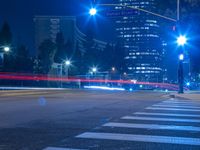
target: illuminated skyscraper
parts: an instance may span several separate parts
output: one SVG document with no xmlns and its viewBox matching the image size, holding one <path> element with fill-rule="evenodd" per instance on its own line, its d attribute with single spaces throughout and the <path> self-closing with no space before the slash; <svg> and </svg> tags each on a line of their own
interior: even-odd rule
<svg viewBox="0 0 200 150">
<path fill-rule="evenodd" d="M 115 22 L 116 24 L 116 28 L 117 38 L 124 43 L 123 44 L 126 55 L 125 54 L 126 68 L 128 74 L 132 75 L 135 79 L 143 81 L 148 81 L 159 82 L 163 80 L 163 71 L 164 73 L 163 60 L 164 52 L 163 43 L 161 39 L 161 28 L 159 22 L 160 22 L 160 18 L 144 12 L 129 9 L 126 7 L 118 6 L 114 8 L 119 11 L 123 11 L 122 15 L 118 17 Z M 156 4 L 159 0 L 118 0 L 118 4 L 133 6 L 153 12 L 156 12 Z"/>
</svg>

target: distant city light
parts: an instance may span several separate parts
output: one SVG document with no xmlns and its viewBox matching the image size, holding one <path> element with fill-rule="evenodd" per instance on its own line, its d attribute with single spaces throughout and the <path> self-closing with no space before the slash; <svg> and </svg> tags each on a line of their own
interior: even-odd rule
<svg viewBox="0 0 200 150">
<path fill-rule="evenodd" d="M 179 60 L 184 60 L 184 55 L 182 54 L 179 55 Z"/>
<path fill-rule="evenodd" d="M 186 85 L 189 86 L 190 86 L 190 82 L 187 82 Z"/>
<path fill-rule="evenodd" d="M 92 14 L 92 16 L 96 15 L 97 11 L 95 8 L 91 8 L 89 12 L 91 16 Z"/>
<path fill-rule="evenodd" d="M 140 88 L 143 88 L 143 85 L 140 85 Z"/>
<path fill-rule="evenodd" d="M 69 66 L 70 64 L 71 66 L 71 62 L 72 61 L 69 60 L 65 61 L 65 65 Z"/>
<path fill-rule="evenodd" d="M 97 72 L 97 68 L 95 67 L 93 67 L 92 70 L 93 73 L 96 73 Z"/>
<path fill-rule="evenodd" d="M 131 80 L 131 83 L 132 81 L 135 85 L 137 82 L 137 80 Z"/>
<path fill-rule="evenodd" d="M 112 67 L 112 71 L 115 71 L 117 69 L 114 67 Z"/>
<path fill-rule="evenodd" d="M 11 51 L 10 50 L 10 47 L 6 46 L 5 48 L 4 46 L 4 51 L 7 52 Z"/>
<path fill-rule="evenodd" d="M 187 38 L 184 36 L 182 35 L 178 37 L 177 40 L 177 44 L 180 46 L 184 46 L 187 42 Z"/>
<path fill-rule="evenodd" d="M 134 89 L 130 88 L 129 91 L 132 92 L 133 90 Z"/>
<path fill-rule="evenodd" d="M 125 91 L 125 89 L 123 88 L 114 88 L 103 86 L 84 86 L 84 88 L 89 89 L 94 89 L 107 90 L 114 90 L 121 91 Z"/>
</svg>

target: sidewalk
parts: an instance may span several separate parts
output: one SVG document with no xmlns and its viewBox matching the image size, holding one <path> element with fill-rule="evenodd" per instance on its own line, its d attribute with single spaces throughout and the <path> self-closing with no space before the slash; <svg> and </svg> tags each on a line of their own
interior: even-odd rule
<svg viewBox="0 0 200 150">
<path fill-rule="evenodd" d="M 186 99 L 199 100 L 200 102 L 200 91 L 190 91 L 186 92 L 184 94 L 172 93 L 169 95 L 173 96 L 174 94 L 175 98 L 182 98 Z"/>
</svg>

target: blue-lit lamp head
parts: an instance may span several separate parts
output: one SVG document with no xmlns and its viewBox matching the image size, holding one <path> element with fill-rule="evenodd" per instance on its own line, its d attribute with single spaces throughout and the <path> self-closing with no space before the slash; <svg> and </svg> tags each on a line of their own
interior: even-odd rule
<svg viewBox="0 0 200 150">
<path fill-rule="evenodd" d="M 97 14 L 97 9 L 95 8 L 91 8 L 89 12 L 90 15 L 93 16 Z"/>
<path fill-rule="evenodd" d="M 6 46 L 2 49 L 6 52 L 9 52 L 10 51 L 10 47 Z"/>
<path fill-rule="evenodd" d="M 190 86 L 190 82 L 187 82 L 186 85 L 189 86 Z"/>
<path fill-rule="evenodd" d="M 179 56 L 179 60 L 182 60 L 180 61 L 184 60 L 184 54 L 180 54 Z"/>
<path fill-rule="evenodd" d="M 187 39 L 186 36 L 181 35 L 177 38 L 177 42 L 178 46 L 183 46 L 187 43 Z"/>
<path fill-rule="evenodd" d="M 71 61 L 70 60 L 66 60 L 65 63 L 65 65 L 69 66 L 70 64 L 71 66 Z"/>
<path fill-rule="evenodd" d="M 93 73 L 96 73 L 97 72 L 97 68 L 95 67 L 93 67 L 92 70 Z"/>
</svg>

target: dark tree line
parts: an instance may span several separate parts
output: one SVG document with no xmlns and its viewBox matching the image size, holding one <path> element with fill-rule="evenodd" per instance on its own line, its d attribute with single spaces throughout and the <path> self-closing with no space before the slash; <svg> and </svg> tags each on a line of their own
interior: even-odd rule
<svg viewBox="0 0 200 150">
<path fill-rule="evenodd" d="M 100 72 L 105 71 L 110 71 L 112 67 L 115 67 L 118 71 L 120 73 L 124 71 L 124 50 L 120 44 L 119 42 L 114 44 L 112 43 L 108 43 L 105 47 L 104 49 L 100 49 L 96 42 L 95 41 L 93 36 L 89 35 L 87 35 L 86 40 L 83 44 L 85 51 L 81 51 L 79 47 L 79 43 L 77 41 L 75 47 L 70 39 L 65 39 L 63 33 L 61 32 L 57 34 L 57 36 L 55 42 L 53 42 L 49 39 L 46 40 L 42 42 L 39 48 L 38 58 L 36 62 L 35 61 L 35 65 L 34 69 L 36 73 L 48 74 L 50 70 L 53 63 L 64 64 L 64 61 L 68 59 L 72 61 L 72 65 L 70 67 L 70 75 L 84 75 L 88 73 L 91 66 L 98 66 Z"/>
<path fill-rule="evenodd" d="M 122 45 L 120 42 L 112 43 L 107 43 L 104 49 L 100 49 L 92 34 L 87 34 L 86 40 L 83 44 L 85 51 L 81 51 L 79 43 L 77 41 L 75 44 L 69 39 L 65 39 L 65 38 L 62 32 L 58 33 L 54 43 L 51 39 L 47 39 L 42 42 L 38 48 L 38 57 L 34 58 L 30 56 L 28 48 L 23 44 L 18 44 L 15 46 L 12 41 L 12 36 L 11 29 L 6 21 L 0 29 L 0 45 L 1 47 L 5 46 L 9 46 L 11 50 L 10 52 L 4 54 L 4 60 L 3 67 L 1 67 L 1 71 L 10 72 L 33 73 L 40 74 L 48 74 L 52 68 L 52 64 L 55 63 L 59 64 L 63 62 L 68 59 L 72 61 L 73 66 L 70 66 L 70 75 L 83 75 L 89 72 L 90 67 L 94 66 L 98 66 L 99 71 L 111 71 L 111 67 L 115 67 L 118 71 L 120 73 L 124 71 L 124 50 Z"/>
<path fill-rule="evenodd" d="M 33 64 L 33 57 L 32 59 L 29 55 L 29 51 L 25 45 L 23 44 L 13 45 L 12 39 L 13 39 L 10 27 L 8 23 L 6 22 L 4 22 L 0 30 L 0 44 L 1 52 L 3 52 L 3 53 L 4 59 L 3 57 L 3 61 L 1 65 L 1 71 L 10 72 L 32 72 Z M 10 51 L 8 52 L 4 52 L 3 51 L 3 47 L 5 47 L 5 46 L 10 48 Z"/>
</svg>

